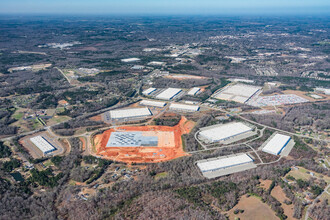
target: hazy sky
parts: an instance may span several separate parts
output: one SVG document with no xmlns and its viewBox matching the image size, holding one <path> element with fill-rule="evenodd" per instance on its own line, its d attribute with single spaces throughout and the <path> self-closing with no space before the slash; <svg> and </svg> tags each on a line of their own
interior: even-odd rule
<svg viewBox="0 0 330 220">
<path fill-rule="evenodd" d="M 64 14 L 330 14 L 330 0 L 0 0 L 0 13 L 4 14 L 11 13 Z"/>
</svg>

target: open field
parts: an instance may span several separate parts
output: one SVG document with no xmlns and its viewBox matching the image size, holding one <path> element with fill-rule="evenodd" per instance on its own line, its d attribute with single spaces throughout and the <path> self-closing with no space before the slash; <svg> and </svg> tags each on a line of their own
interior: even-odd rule
<svg viewBox="0 0 330 220">
<path fill-rule="evenodd" d="M 274 211 L 266 204 L 262 202 L 259 198 L 252 196 L 248 197 L 245 195 L 240 198 L 240 199 L 237 205 L 236 205 L 228 212 L 227 213 L 229 217 L 230 220 L 234 220 L 236 218 L 234 217 L 239 217 L 241 219 L 266 220 L 264 219 L 271 220 L 275 220 L 279 219 L 276 216 Z M 244 210 L 244 212 L 235 215 L 234 212 L 237 209 Z"/>
<path fill-rule="evenodd" d="M 177 158 L 183 156 L 189 155 L 182 150 L 182 144 L 181 135 L 189 132 L 192 127 L 191 123 L 187 119 L 182 117 L 180 121 L 177 125 L 173 127 L 165 126 L 126 126 L 118 127 L 114 129 L 110 129 L 106 131 L 101 134 L 95 136 L 93 143 L 97 156 L 100 156 L 106 159 L 108 159 L 130 163 L 153 163 L 165 161 Z M 142 132 L 143 136 L 158 136 L 158 142 L 157 146 L 143 146 L 121 147 L 106 147 L 108 141 L 110 137 L 112 132 Z"/>
<path fill-rule="evenodd" d="M 330 183 L 330 177 L 322 175 L 318 173 L 313 172 L 315 171 L 310 171 L 302 167 L 296 167 L 299 169 L 292 168 L 292 169 L 286 176 L 290 175 L 294 177 L 296 179 L 308 180 L 312 177 L 319 179 L 324 179 L 329 185 Z M 313 173 L 313 176 L 310 174 Z M 308 172 L 310 173 L 307 173 Z"/>
<path fill-rule="evenodd" d="M 280 202 L 283 209 L 284 209 L 284 213 L 288 218 L 286 219 L 291 220 L 295 219 L 294 217 L 293 219 L 294 209 L 294 204 L 288 205 L 284 203 L 285 200 L 290 201 L 290 199 L 288 199 L 280 186 L 276 186 L 271 192 L 271 195 L 275 198 Z"/>
<path fill-rule="evenodd" d="M 272 182 L 272 180 L 261 180 L 260 183 L 260 188 L 261 186 L 264 190 L 268 190 Z"/>
</svg>

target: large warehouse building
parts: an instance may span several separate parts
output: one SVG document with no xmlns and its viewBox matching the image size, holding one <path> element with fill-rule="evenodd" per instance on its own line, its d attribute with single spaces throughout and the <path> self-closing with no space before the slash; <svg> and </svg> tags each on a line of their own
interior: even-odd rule
<svg viewBox="0 0 330 220">
<path fill-rule="evenodd" d="M 170 100 L 172 99 L 179 94 L 182 90 L 177 88 L 169 88 L 165 90 L 156 96 L 157 99 Z"/>
<path fill-rule="evenodd" d="M 144 95 L 149 95 L 155 91 L 156 91 L 156 88 L 149 88 L 145 90 L 141 93 Z"/>
<path fill-rule="evenodd" d="M 184 104 L 172 103 L 170 106 L 170 110 L 179 111 L 192 112 L 199 111 L 199 109 L 200 107 L 196 105 L 188 105 Z"/>
<path fill-rule="evenodd" d="M 219 99 L 225 100 L 238 102 L 241 103 L 245 103 L 253 96 L 259 91 L 261 90 L 261 87 L 252 86 L 243 84 L 236 84 L 234 85 L 229 85 L 221 90 L 217 92 L 213 95 L 214 98 Z"/>
<path fill-rule="evenodd" d="M 194 96 L 200 92 L 202 90 L 200 88 L 196 87 L 192 88 L 191 90 L 189 90 L 187 94 L 193 96 Z"/>
<path fill-rule="evenodd" d="M 56 150 L 56 148 L 45 139 L 45 138 L 41 136 L 38 136 L 30 138 L 30 140 L 43 154 L 44 155 L 48 154 Z"/>
<path fill-rule="evenodd" d="M 166 105 L 166 102 L 155 101 L 147 100 L 142 100 L 140 103 L 140 105 L 149 106 L 162 108 L 163 107 Z"/>
<path fill-rule="evenodd" d="M 135 118 L 151 116 L 152 114 L 148 107 L 144 107 L 146 108 L 132 108 L 128 109 L 114 110 L 110 111 L 110 117 L 113 119 L 120 119 L 131 118 Z"/>
<path fill-rule="evenodd" d="M 204 140 L 207 142 L 211 142 L 212 143 L 226 140 L 234 137 L 248 132 L 253 131 L 253 128 L 246 125 L 246 124 L 239 122 L 234 122 L 232 123 L 222 124 L 205 127 L 201 129 L 200 130 L 199 136 Z"/>
<path fill-rule="evenodd" d="M 271 138 L 263 148 L 262 151 L 275 155 L 279 155 L 282 151 L 287 145 L 290 142 L 291 138 L 290 136 L 279 134 L 277 134 L 272 137 Z"/>
<path fill-rule="evenodd" d="M 251 169 L 255 168 L 258 166 L 254 163 L 254 159 L 248 154 L 239 154 L 235 155 L 232 155 L 215 158 L 211 158 L 204 160 L 197 161 L 196 165 L 201 171 L 204 177 L 209 178 L 214 178 L 227 175 L 230 174 L 240 172 Z"/>
</svg>

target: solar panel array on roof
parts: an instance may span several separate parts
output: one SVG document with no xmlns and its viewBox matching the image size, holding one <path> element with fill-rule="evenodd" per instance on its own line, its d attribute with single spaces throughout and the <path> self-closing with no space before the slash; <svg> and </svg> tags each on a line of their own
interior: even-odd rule
<svg viewBox="0 0 330 220">
<path fill-rule="evenodd" d="M 242 154 L 240 155 L 227 157 L 216 159 L 209 159 L 206 161 L 198 162 L 197 165 L 202 172 L 206 172 L 215 171 L 220 169 L 224 169 L 226 168 L 240 165 L 253 162 L 253 159 L 249 156 L 246 154 Z"/>
<path fill-rule="evenodd" d="M 275 134 L 265 146 L 262 150 L 263 151 L 271 154 L 276 155 L 280 154 L 283 149 L 284 149 L 291 139 L 291 137 L 286 135 L 279 134 Z"/>
<path fill-rule="evenodd" d="M 108 141 L 106 147 L 131 147 L 150 146 L 157 146 L 158 144 L 158 137 L 156 136 L 146 136 L 141 133 L 143 132 L 112 132 Z"/>
<path fill-rule="evenodd" d="M 41 136 L 38 136 L 30 138 L 31 142 L 42 151 L 43 154 L 46 154 L 56 150 L 56 148 L 47 141 L 44 137 Z"/>
</svg>

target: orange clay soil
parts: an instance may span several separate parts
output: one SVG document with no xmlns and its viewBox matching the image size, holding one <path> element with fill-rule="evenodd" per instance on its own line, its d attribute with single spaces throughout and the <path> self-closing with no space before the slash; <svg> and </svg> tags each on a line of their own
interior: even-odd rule
<svg viewBox="0 0 330 220">
<path fill-rule="evenodd" d="M 79 138 L 82 143 L 82 150 L 85 150 L 86 148 L 86 141 L 84 137 L 81 137 Z"/>
<path fill-rule="evenodd" d="M 90 120 L 95 121 L 102 121 L 102 119 L 101 115 L 97 115 L 92 117 L 91 116 Z"/>
<path fill-rule="evenodd" d="M 190 155 L 183 151 L 181 135 L 184 134 L 189 133 L 193 126 L 193 122 L 187 121 L 186 117 L 182 117 L 180 121 L 177 125 L 173 127 L 165 126 L 126 126 L 118 127 L 114 129 L 110 129 L 106 131 L 101 134 L 95 136 L 93 140 L 97 156 L 101 156 L 102 158 L 129 163 L 154 163 L 166 161 L 174 159 L 180 157 Z M 111 134 L 111 133 L 115 131 L 139 131 L 151 133 L 158 134 L 159 139 L 158 146 L 152 147 L 147 147 L 143 146 L 139 147 L 105 147 Z M 164 141 L 164 134 L 168 135 Z"/>
</svg>

